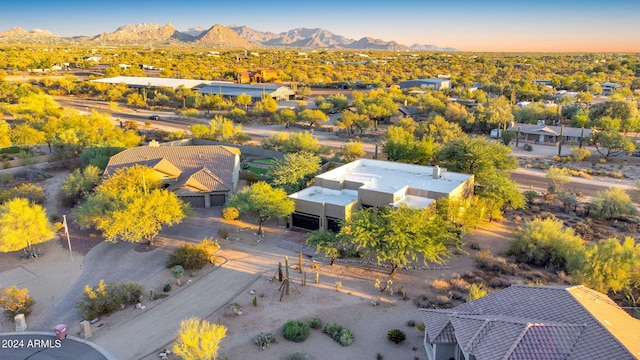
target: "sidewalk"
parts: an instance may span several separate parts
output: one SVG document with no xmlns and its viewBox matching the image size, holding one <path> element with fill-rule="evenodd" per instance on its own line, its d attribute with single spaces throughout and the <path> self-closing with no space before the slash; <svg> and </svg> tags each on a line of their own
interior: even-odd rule
<svg viewBox="0 0 640 360">
<path fill-rule="evenodd" d="M 279 261 L 283 261 L 285 256 L 296 257 L 295 253 L 265 244 L 249 247 L 229 241 L 222 241 L 222 250 L 218 254 L 228 260 L 222 266 L 215 269 L 183 290 L 167 298 L 163 303 L 124 321 L 112 325 L 95 333 L 91 340 L 108 351 L 117 359 L 155 359 L 157 350 L 170 346 L 182 320 L 193 316 L 204 319 L 225 306 L 254 283 L 262 274 L 274 272 Z"/>
</svg>

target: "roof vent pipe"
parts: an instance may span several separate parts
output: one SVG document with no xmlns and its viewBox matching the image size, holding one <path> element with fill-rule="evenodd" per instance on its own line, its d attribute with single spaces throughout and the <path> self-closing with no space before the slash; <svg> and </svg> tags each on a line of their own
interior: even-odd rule
<svg viewBox="0 0 640 360">
<path fill-rule="evenodd" d="M 437 164 L 433 169 L 432 179 L 440 179 L 441 175 L 441 169 Z"/>
</svg>

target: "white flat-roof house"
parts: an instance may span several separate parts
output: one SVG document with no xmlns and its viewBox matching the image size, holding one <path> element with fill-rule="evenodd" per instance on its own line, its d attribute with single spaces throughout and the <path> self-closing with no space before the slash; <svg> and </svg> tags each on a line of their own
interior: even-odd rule
<svg viewBox="0 0 640 360">
<path fill-rule="evenodd" d="M 474 175 L 449 172 L 437 166 L 433 167 L 378 160 L 362 159 L 344 165 L 315 177 L 314 184 L 315 185 L 288 196 L 295 201 L 295 211 L 291 216 L 291 226 L 311 230 L 321 229 L 338 231 L 340 224 L 340 220 L 348 218 L 353 211 L 363 207 L 380 207 L 406 205 L 417 208 L 424 208 L 429 206 L 436 200 L 443 197 L 468 196 L 473 192 Z"/>
</svg>

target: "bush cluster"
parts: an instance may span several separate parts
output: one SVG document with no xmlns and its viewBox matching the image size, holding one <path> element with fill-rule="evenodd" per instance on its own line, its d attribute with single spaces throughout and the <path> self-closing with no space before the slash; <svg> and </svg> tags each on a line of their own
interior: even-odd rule
<svg viewBox="0 0 640 360">
<path fill-rule="evenodd" d="M 494 257 L 490 250 L 483 251 L 479 251 L 473 259 L 477 266 L 484 270 L 493 271 L 500 273 L 512 275 L 516 273 L 517 269 L 517 265 L 507 262 L 505 258 L 499 257 Z"/>
<path fill-rule="evenodd" d="M 166 267 L 171 268 L 178 265 L 182 266 L 186 270 L 195 270 L 203 268 L 207 263 L 215 263 L 215 259 L 213 255 L 219 248 L 219 246 L 217 242 L 211 239 L 205 238 L 199 245 L 188 244 L 184 244 L 172 252 L 169 257 Z"/>
<path fill-rule="evenodd" d="M 12 319 L 15 315 L 20 314 L 29 315 L 35 302 L 32 297 L 28 295 L 28 289 L 18 289 L 15 285 L 10 287 L 1 289 L 0 296 L 0 306 L 4 311 L 6 316 Z"/>
<path fill-rule="evenodd" d="M 321 326 L 321 320 L 318 318 L 314 317 L 312 318 L 311 318 L 309 322 L 309 326 L 313 329 L 319 329 Z"/>
<path fill-rule="evenodd" d="M 306 322 L 295 320 L 290 320 L 283 326 L 283 337 L 288 340 L 296 342 L 302 342 L 308 338 L 310 330 L 310 325 Z"/>
<path fill-rule="evenodd" d="M 259 347 L 261 351 L 262 350 L 266 349 L 271 343 L 275 343 L 276 339 L 273 333 L 267 332 L 260 332 L 254 341 Z"/>
<path fill-rule="evenodd" d="M 101 315 L 109 314 L 118 310 L 125 305 L 135 304 L 141 301 L 144 289 L 142 285 L 134 282 L 129 282 L 118 285 L 113 283 L 105 283 L 103 279 L 94 287 L 85 284 L 82 300 L 76 304 L 82 318 L 88 320 L 95 318 Z"/>
<path fill-rule="evenodd" d="M 227 207 L 222 210 L 222 215 L 223 219 L 229 221 L 236 220 L 239 216 L 240 214 L 238 208 L 234 207 Z"/>
<path fill-rule="evenodd" d="M 301 352 L 298 352 L 291 354 L 286 357 L 287 360 L 310 360 L 310 358 L 308 354 Z"/>
<path fill-rule="evenodd" d="M 335 323 L 326 323 L 323 329 L 323 332 L 332 337 L 332 338 L 343 346 L 348 346 L 352 344 L 354 340 L 354 337 L 352 333 L 349 329 L 345 327 L 341 324 Z"/>
</svg>

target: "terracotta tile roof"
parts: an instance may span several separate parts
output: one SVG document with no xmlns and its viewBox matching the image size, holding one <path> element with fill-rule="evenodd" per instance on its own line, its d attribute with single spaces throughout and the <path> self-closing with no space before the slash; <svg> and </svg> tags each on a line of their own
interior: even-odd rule
<svg viewBox="0 0 640 360">
<path fill-rule="evenodd" d="M 447 339 L 446 335 L 438 337 L 451 323 L 458 345 L 475 355 L 477 359 L 532 359 L 640 359 L 640 321 L 631 317 L 605 295 L 581 286 L 525 286 L 515 285 L 477 300 L 460 305 L 450 310 L 422 310 L 427 334 L 433 343 L 435 339 Z M 448 320 L 444 319 L 448 312 Z"/>
<path fill-rule="evenodd" d="M 138 147 L 125 150 L 111 157 L 104 173 L 105 177 L 111 175 L 119 168 L 127 167 L 137 164 L 146 165 L 160 172 L 165 179 L 176 179 L 168 182 L 170 190 L 175 190 L 179 188 L 188 189 L 193 192 L 204 192 L 227 191 L 233 190 L 233 172 L 235 164 L 236 155 L 239 155 L 239 150 L 231 147 L 211 145 L 213 146 L 150 146 Z"/>
</svg>

